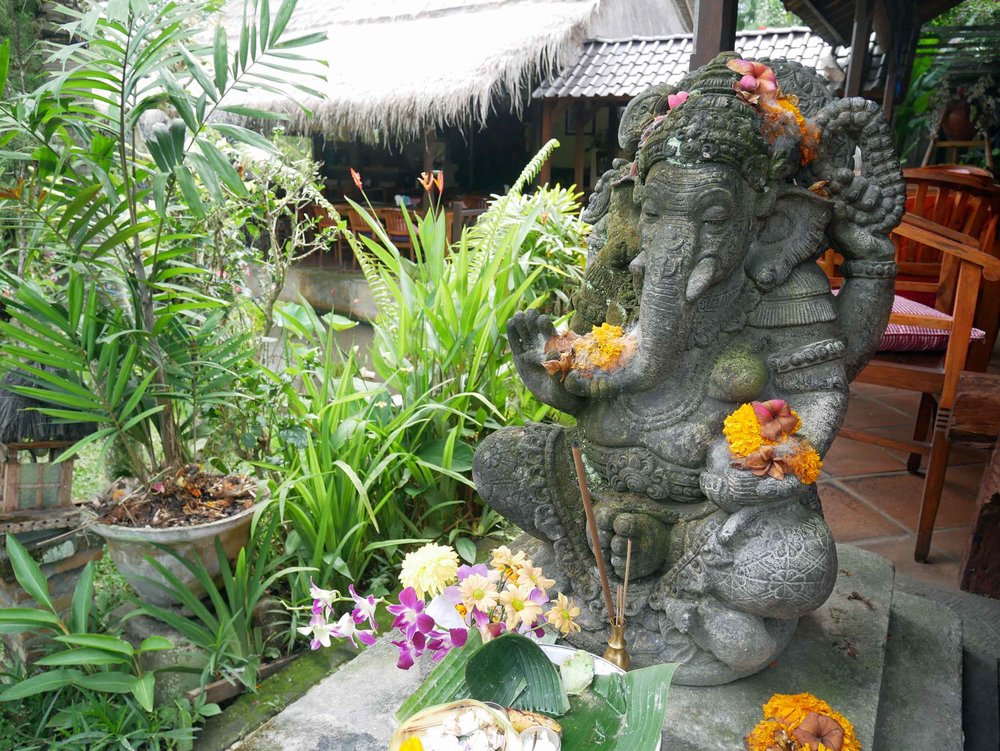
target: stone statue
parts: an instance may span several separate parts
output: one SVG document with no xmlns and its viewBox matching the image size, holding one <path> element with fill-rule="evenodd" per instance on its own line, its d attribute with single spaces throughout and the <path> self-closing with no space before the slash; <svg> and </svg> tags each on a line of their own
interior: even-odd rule
<svg viewBox="0 0 1000 751">
<path fill-rule="evenodd" d="M 889 233 L 901 216 L 906 192 L 885 119 L 876 104 L 860 99 L 835 99 L 826 79 L 793 62 L 752 63 L 727 52 L 674 87 L 658 86 L 630 102 L 620 126 L 619 142 L 628 156 L 605 174 L 584 216 L 596 226 L 584 286 L 574 298 L 573 328 L 581 333 L 604 322 L 632 329 L 635 352 L 617 369 L 555 372 L 546 367 L 551 343 L 559 339 L 550 320 L 532 310 L 515 315 L 507 329 L 518 373 L 539 400 L 575 417 L 575 428 L 540 423 L 500 430 L 485 440 L 476 451 L 474 477 L 484 500 L 527 532 L 522 544 L 562 589 L 584 600 L 583 631 L 570 640 L 591 651 L 603 651 L 608 624 L 590 544 L 603 546 L 614 585 L 622 576 L 627 539 L 633 544 L 627 636 L 633 665 L 682 661 L 674 680 L 691 685 L 721 684 L 760 670 L 782 652 L 800 617 L 820 606 L 831 593 L 837 570 L 836 551 L 815 487 L 790 474 L 779 479 L 735 467 L 723 431 L 724 418 L 747 401 L 783 399 L 801 419 L 801 432 L 822 456 L 830 446 L 847 410 L 848 384 L 874 352 L 888 320 L 896 265 Z M 601 539 L 589 542 L 570 447 L 580 445 L 586 461 Z M 836 296 L 816 260 L 830 246 L 845 256 L 843 286 Z"/>
</svg>

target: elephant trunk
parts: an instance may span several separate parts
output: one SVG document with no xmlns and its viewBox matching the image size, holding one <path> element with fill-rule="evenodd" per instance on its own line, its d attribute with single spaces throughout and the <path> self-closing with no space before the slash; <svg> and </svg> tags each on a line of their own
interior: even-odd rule
<svg viewBox="0 0 1000 751">
<path fill-rule="evenodd" d="M 640 253 L 631 266 L 639 299 L 638 334 L 638 348 L 632 367 L 640 388 L 649 387 L 661 382 L 677 365 L 687 347 L 695 310 L 694 302 L 689 302 L 687 294 L 689 283 L 694 281 L 695 274 L 684 274 L 683 255 L 673 256 L 657 270 L 646 267 L 645 253 Z"/>
</svg>

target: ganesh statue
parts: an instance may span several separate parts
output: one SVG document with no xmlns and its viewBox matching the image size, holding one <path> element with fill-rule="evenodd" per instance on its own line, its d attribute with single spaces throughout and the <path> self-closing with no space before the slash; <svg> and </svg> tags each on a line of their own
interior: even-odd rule
<svg viewBox="0 0 1000 751">
<path fill-rule="evenodd" d="M 553 423 L 504 428 L 485 439 L 475 452 L 474 479 L 485 501 L 526 532 L 520 543 L 560 586 L 583 603 L 582 631 L 569 638 L 581 648 L 602 652 L 610 626 L 591 546 L 602 547 L 613 589 L 623 578 L 629 541 L 631 552 L 626 638 L 633 665 L 680 662 L 674 681 L 691 685 L 721 684 L 757 672 L 782 653 L 800 618 L 821 606 L 832 591 L 837 572 L 836 549 L 815 486 L 819 466 L 846 414 L 849 383 L 874 353 L 889 317 L 896 268 L 889 233 L 904 212 L 905 188 L 884 117 L 878 105 L 860 98 L 836 98 L 827 79 L 794 62 L 748 61 L 726 52 L 674 86 L 658 85 L 629 103 L 618 129 L 622 158 L 603 176 L 583 218 L 593 225 L 584 284 L 575 294 L 570 330 L 562 332 L 534 309 L 516 314 L 507 327 L 517 373 L 540 401 L 575 418 L 574 427 Z M 588 534 L 571 448 L 582 451 L 597 524 L 597 540 Z M 830 248 L 843 256 L 843 283 L 835 294 L 817 259 Z"/>
</svg>

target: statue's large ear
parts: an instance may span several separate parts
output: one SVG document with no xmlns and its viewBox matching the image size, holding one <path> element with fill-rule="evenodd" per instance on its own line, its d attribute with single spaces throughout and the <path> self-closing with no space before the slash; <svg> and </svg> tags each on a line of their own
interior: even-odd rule
<svg viewBox="0 0 1000 751">
<path fill-rule="evenodd" d="M 752 241 L 746 264 L 747 273 L 763 292 L 783 284 L 795 267 L 808 260 L 814 260 L 826 248 L 825 231 L 832 215 L 833 203 L 812 192 L 799 187 L 786 185 L 767 189 L 759 200 L 761 225 Z"/>
<path fill-rule="evenodd" d="M 668 95 L 677 93 L 677 87 L 667 84 L 660 84 L 650 88 L 629 101 L 619 125 L 619 131 L 618 135 L 620 147 L 628 154 L 630 159 L 634 157 L 643 132 L 650 123 L 658 116 L 663 115 L 669 110 L 668 101 Z"/>
</svg>

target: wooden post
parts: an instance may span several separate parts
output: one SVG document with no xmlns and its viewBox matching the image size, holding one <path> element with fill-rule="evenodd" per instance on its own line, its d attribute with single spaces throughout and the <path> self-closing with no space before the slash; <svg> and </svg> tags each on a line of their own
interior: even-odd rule
<svg viewBox="0 0 1000 751">
<path fill-rule="evenodd" d="M 854 19 L 852 31 L 851 53 L 844 91 L 844 97 L 854 97 L 863 95 L 863 79 L 870 40 L 874 10 L 874 0 L 855 0 L 854 7 Z"/>
<path fill-rule="evenodd" d="M 697 0 L 693 51 L 689 68 L 692 70 L 708 63 L 720 53 L 734 48 L 737 19 L 738 0 Z"/>
<path fill-rule="evenodd" d="M 574 164 L 574 182 L 578 191 L 584 191 L 584 163 L 585 149 L 584 136 L 583 131 L 585 123 L 584 114 L 584 106 L 583 102 L 577 102 L 574 106 L 574 119 L 576 131 L 574 142 L 575 153 Z"/>
<path fill-rule="evenodd" d="M 435 146 L 436 142 L 435 133 L 435 129 L 433 127 L 425 129 L 424 146 L 423 171 L 429 174 L 433 171 L 434 166 Z"/>
<path fill-rule="evenodd" d="M 542 106 L 541 127 L 541 134 L 539 148 L 544 145 L 552 138 L 554 110 L 554 101 L 551 99 L 545 99 Z M 548 159 L 543 165 L 539 173 L 538 180 L 539 185 L 545 185 L 551 181 L 551 159 Z"/>
</svg>

